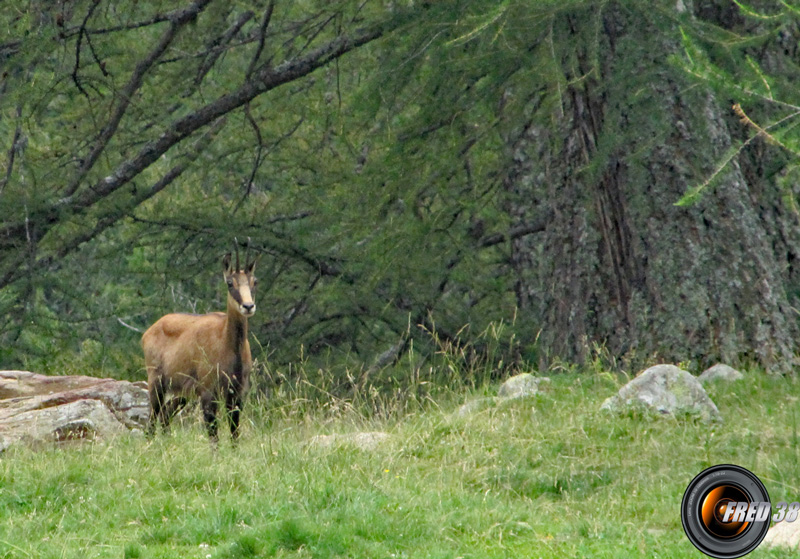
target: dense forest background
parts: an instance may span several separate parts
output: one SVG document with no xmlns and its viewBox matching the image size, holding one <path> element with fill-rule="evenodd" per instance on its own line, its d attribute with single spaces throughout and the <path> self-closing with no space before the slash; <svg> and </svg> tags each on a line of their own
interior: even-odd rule
<svg viewBox="0 0 800 559">
<path fill-rule="evenodd" d="M 798 50 L 800 6 L 790 2 L 522 0 L 222 2 L 63 0 L 4 3 L 0 15 L 0 366 L 58 372 L 75 367 L 123 378 L 144 378 L 138 333 L 167 311 L 207 312 L 224 308 L 221 259 L 236 239 L 260 252 L 258 314 L 250 321 L 255 355 L 269 376 L 289 379 L 298 363 L 338 371 L 344 387 L 443 371 L 454 357 L 469 366 L 456 369 L 501 374 L 506 366 L 569 367 L 600 360 L 609 366 L 635 367 L 658 359 L 700 367 L 721 360 L 783 372 L 791 370 L 798 348 L 800 217 L 798 210 Z"/>
</svg>

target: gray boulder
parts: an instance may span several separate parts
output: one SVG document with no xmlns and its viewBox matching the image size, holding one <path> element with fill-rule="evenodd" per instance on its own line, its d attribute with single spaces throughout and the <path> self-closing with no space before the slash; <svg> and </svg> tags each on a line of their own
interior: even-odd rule
<svg viewBox="0 0 800 559">
<path fill-rule="evenodd" d="M 118 434 L 144 427 L 148 418 L 149 408 L 147 393 L 142 383 L 138 383 L 83 376 L 47 376 L 25 371 L 0 371 L 0 452 L 18 442 L 36 443 L 99 438 Z"/>
<path fill-rule="evenodd" d="M 725 364 L 717 364 L 705 370 L 705 371 L 698 376 L 698 380 L 703 384 L 710 382 L 721 381 L 725 381 L 730 382 L 744 379 L 744 375 L 739 371 Z"/>
<path fill-rule="evenodd" d="M 460 406 L 453 415 L 457 418 L 464 418 L 472 415 L 517 399 L 534 396 L 540 392 L 540 388 L 543 383 L 550 383 L 549 377 L 536 377 L 528 373 L 522 373 L 509 378 L 499 387 L 497 397 L 487 397 L 477 398 L 469 401 Z"/>
<path fill-rule="evenodd" d="M 375 431 L 371 432 L 360 432 L 344 434 L 318 435 L 311 438 L 307 443 L 311 446 L 324 449 L 347 445 L 353 446 L 361 450 L 368 451 L 375 450 L 390 439 L 390 435 L 384 432 Z"/>
<path fill-rule="evenodd" d="M 633 409 L 681 417 L 687 416 L 696 417 L 708 421 L 720 421 L 721 417 L 718 409 L 708 396 L 699 381 L 693 375 L 673 365 L 657 365 L 647 369 L 620 389 L 617 395 L 610 397 L 602 404 L 601 409 L 617 412 Z"/>
<path fill-rule="evenodd" d="M 546 377 L 535 377 L 528 373 L 522 373 L 509 378 L 500 386 L 497 397 L 501 400 L 508 400 L 532 396 L 536 395 L 539 391 L 541 384 L 550 382 L 550 379 Z"/>
<path fill-rule="evenodd" d="M 478 398 L 468 401 L 460 406 L 454 415 L 458 418 L 464 418 L 496 406 L 498 399 L 490 397 L 481 397 L 483 398 Z"/>
</svg>

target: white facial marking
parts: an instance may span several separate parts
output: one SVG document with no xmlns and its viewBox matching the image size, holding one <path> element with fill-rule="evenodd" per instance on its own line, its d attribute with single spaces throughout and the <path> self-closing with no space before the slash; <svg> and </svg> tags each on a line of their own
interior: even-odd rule
<svg viewBox="0 0 800 559">
<path fill-rule="evenodd" d="M 242 302 L 239 306 L 240 313 L 244 316 L 252 316 L 255 312 L 256 307 L 254 302 L 249 284 L 245 280 L 242 284 L 239 290 L 239 294 Z"/>
</svg>

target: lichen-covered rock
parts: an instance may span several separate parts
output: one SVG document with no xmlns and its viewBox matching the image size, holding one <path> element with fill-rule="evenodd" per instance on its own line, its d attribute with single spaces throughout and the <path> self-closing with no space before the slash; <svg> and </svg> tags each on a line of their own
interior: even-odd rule
<svg viewBox="0 0 800 559">
<path fill-rule="evenodd" d="M 617 395 L 610 397 L 602 404 L 601 409 L 620 412 L 631 409 L 654 412 L 679 417 L 697 417 L 704 420 L 719 421 L 721 417 L 718 409 L 708 396 L 700 383 L 693 375 L 673 365 L 657 365 L 647 369 L 620 389 Z"/>
<path fill-rule="evenodd" d="M 698 380 L 703 384 L 716 381 L 726 381 L 730 382 L 744 379 L 744 375 L 739 371 L 725 364 L 717 364 L 705 370 L 705 371 L 698 376 Z"/>
<path fill-rule="evenodd" d="M 500 387 L 498 391 L 498 398 L 502 400 L 507 400 L 532 396 L 537 394 L 539 391 L 540 384 L 551 381 L 546 377 L 535 377 L 528 373 L 522 373 L 509 378 Z"/>
<path fill-rule="evenodd" d="M 498 399 L 490 397 L 485 397 L 481 398 L 477 398 L 469 401 L 461 405 L 455 413 L 455 417 L 461 418 L 468 417 L 474 414 L 496 406 Z"/>
<path fill-rule="evenodd" d="M 309 445 L 324 449 L 331 448 L 335 446 L 351 445 L 361 450 L 370 451 L 375 450 L 390 439 L 390 434 L 383 432 L 375 431 L 373 432 L 360 432 L 344 434 L 318 435 L 311 438 L 308 442 Z"/>
<path fill-rule="evenodd" d="M 460 418 L 468 417 L 472 415 L 517 399 L 534 396 L 539 393 L 542 384 L 551 382 L 548 377 L 536 377 L 528 373 L 522 373 L 509 378 L 499 387 L 497 397 L 481 397 L 468 401 L 462 405 L 454 412 L 453 417 Z"/>
<path fill-rule="evenodd" d="M 25 371 L 0 371 L 0 452 L 17 442 L 56 442 L 81 439 L 92 439 L 126 432 L 131 429 L 142 428 L 146 423 L 149 412 L 147 393 L 143 386 L 139 383 L 83 376 L 47 376 Z"/>
</svg>

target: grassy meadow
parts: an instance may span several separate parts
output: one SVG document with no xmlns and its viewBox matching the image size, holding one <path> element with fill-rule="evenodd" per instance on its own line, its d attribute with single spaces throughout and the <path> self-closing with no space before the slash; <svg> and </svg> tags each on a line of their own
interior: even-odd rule
<svg viewBox="0 0 800 559">
<path fill-rule="evenodd" d="M 707 466 L 731 461 L 754 471 L 765 483 L 773 502 L 800 500 L 800 443 L 797 432 L 799 387 L 796 380 L 753 373 L 744 382 L 711 386 L 709 392 L 725 419 L 717 426 L 665 418 L 608 415 L 597 408 L 626 381 L 626 377 L 596 372 L 555 374 L 543 393 L 459 418 L 452 413 L 466 400 L 493 394 L 496 385 L 442 392 L 436 398 L 386 399 L 381 413 L 367 413 L 339 399 L 315 406 L 279 394 L 268 404 L 251 401 L 241 445 L 232 449 L 226 432 L 217 450 L 210 448 L 200 424 L 190 420 L 151 442 L 137 435 L 56 448 L 16 448 L 0 456 L 0 558 L 91 558 L 401 557 L 650 558 L 703 557 L 684 536 L 679 517 L 680 500 L 689 481 Z M 316 434 L 385 430 L 392 437 L 376 450 L 365 451 L 346 445 L 320 448 L 307 443 Z M 750 557 L 787 557 L 787 552 L 760 547 Z"/>
</svg>

